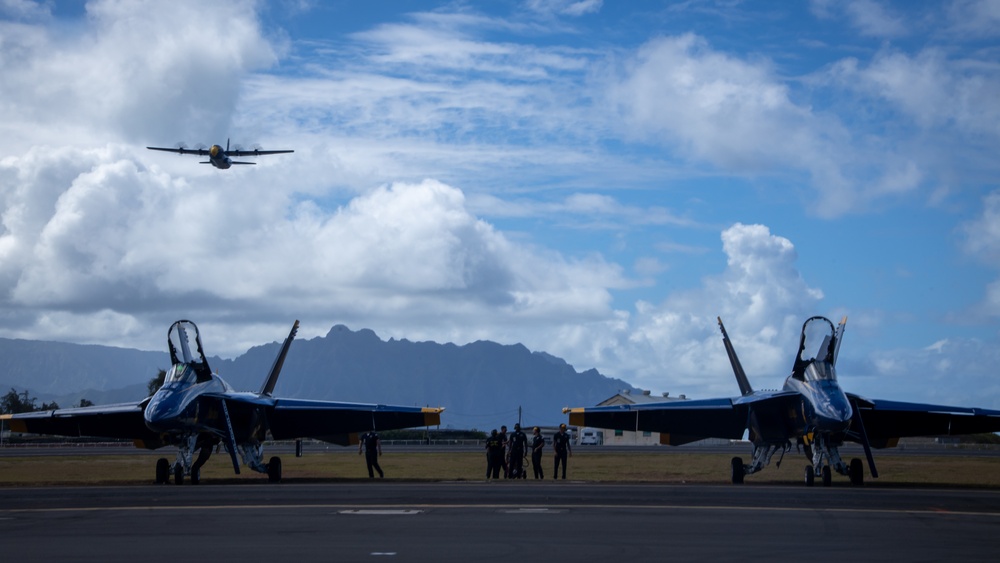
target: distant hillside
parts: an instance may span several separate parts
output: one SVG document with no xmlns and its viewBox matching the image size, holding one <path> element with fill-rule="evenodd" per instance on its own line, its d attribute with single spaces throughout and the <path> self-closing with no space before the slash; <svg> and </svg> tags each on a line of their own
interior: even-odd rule
<svg viewBox="0 0 1000 563">
<path fill-rule="evenodd" d="M 144 391 L 146 382 L 157 374 L 158 370 L 169 368 L 168 352 L 153 352 L 103 346 L 0 338 L 0 393 L 5 393 L 12 387 L 29 390 L 41 401 L 87 389 L 105 392 L 141 383 Z"/>
<path fill-rule="evenodd" d="M 403 340 L 382 341 L 372 330 L 353 331 L 338 324 L 324 337 L 294 341 L 274 393 L 279 396 L 378 403 L 445 407 L 443 427 L 488 429 L 503 424 L 513 426 L 520 406 L 525 424 L 555 424 L 567 419 L 561 412 L 562 407 L 592 405 L 632 386 L 618 379 L 607 378 L 594 370 L 578 372 L 563 360 L 542 352 L 532 352 L 522 345 L 502 345 L 484 340 L 461 346 Z M 0 340 L 0 352 L 6 364 L 14 357 L 17 370 L 0 364 L 0 391 L 10 387 L 27 388 L 42 401 L 87 388 L 107 393 L 114 387 L 142 385 L 168 364 L 167 354 L 94 346 L 82 346 L 56 343 Z M 212 368 L 238 390 L 258 390 L 276 355 L 279 342 L 254 347 L 234 360 L 209 359 Z M 49 347 L 61 360 L 54 361 Z"/>
</svg>

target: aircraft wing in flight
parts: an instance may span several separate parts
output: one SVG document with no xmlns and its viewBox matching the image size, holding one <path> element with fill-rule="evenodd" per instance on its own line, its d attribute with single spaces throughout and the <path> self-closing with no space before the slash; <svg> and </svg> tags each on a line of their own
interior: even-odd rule
<svg viewBox="0 0 1000 563">
<path fill-rule="evenodd" d="M 177 153 L 178 154 L 188 154 L 202 156 L 208 156 L 210 153 L 208 149 L 201 149 L 175 148 L 153 147 L 145 147 L 150 150 L 154 150 Z"/>
<path fill-rule="evenodd" d="M 295 150 L 227 150 L 226 154 L 230 156 L 240 157 L 257 156 L 278 154 L 293 153 Z"/>
</svg>

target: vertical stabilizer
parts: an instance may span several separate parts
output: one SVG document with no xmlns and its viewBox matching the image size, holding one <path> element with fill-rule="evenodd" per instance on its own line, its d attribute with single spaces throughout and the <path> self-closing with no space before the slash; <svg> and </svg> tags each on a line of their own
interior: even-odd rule
<svg viewBox="0 0 1000 563">
<path fill-rule="evenodd" d="M 735 375 L 742 395 L 745 396 L 753 393 L 753 390 L 729 338 L 721 319 L 717 317 L 718 323 L 723 336 L 724 344 Z"/>
<path fill-rule="evenodd" d="M 299 326 L 299 321 L 296 319 L 288 336 L 284 342 L 266 379 L 260 391 L 260 394 L 269 395 L 273 392 L 275 386 L 286 356 Z"/>
<path fill-rule="evenodd" d="M 835 366 L 837 359 L 839 353 L 840 346 L 842 342 L 842 338 L 846 327 L 847 318 L 846 314 L 840 322 L 837 327 L 835 333 L 835 344 L 833 352 L 833 362 Z"/>
</svg>

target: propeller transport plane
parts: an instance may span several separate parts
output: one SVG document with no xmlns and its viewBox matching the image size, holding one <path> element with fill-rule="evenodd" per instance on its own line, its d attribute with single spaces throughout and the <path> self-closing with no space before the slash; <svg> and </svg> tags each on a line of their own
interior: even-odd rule
<svg viewBox="0 0 1000 563">
<path fill-rule="evenodd" d="M 145 147 L 150 150 L 172 152 L 184 155 L 208 156 L 209 160 L 200 162 L 204 164 L 210 164 L 219 169 L 228 169 L 233 165 L 255 165 L 255 162 L 235 161 L 230 157 L 252 157 L 277 154 L 293 153 L 295 150 L 261 150 L 257 148 L 253 150 L 244 150 L 238 147 L 230 150 L 228 138 L 225 149 L 216 144 L 207 149 L 203 148 L 188 149 L 182 146 L 177 148 Z"/>
<path fill-rule="evenodd" d="M 177 446 L 176 462 L 172 466 L 166 458 L 159 458 L 156 467 L 156 483 L 167 483 L 172 475 L 175 484 L 182 484 L 186 475 L 192 484 L 199 483 L 200 469 L 209 458 L 213 448 L 222 443 L 229 454 L 236 474 L 240 473 L 239 455 L 246 466 L 255 471 L 267 474 L 270 482 L 281 481 L 281 459 L 274 456 L 265 464 L 262 443 L 268 435 L 275 440 L 312 438 L 341 445 L 358 444 L 358 432 L 439 425 L 442 408 L 430 408 L 276 398 L 272 394 L 285 359 L 299 326 L 296 320 L 259 392 L 238 392 L 211 370 L 204 354 L 197 325 L 187 320 L 178 320 L 168 330 L 168 344 L 172 365 L 161 388 L 151 396 L 139 402 L 63 409 L 0 416 L 14 432 L 132 439 L 137 447 L 155 449 L 165 446 Z M 195 449 L 200 454 L 193 460 Z"/>
<path fill-rule="evenodd" d="M 774 454 L 780 452 L 778 467 L 795 440 L 810 462 L 805 468 L 805 484 L 811 486 L 818 477 L 824 486 L 831 486 L 832 470 L 848 477 L 853 485 L 862 485 L 864 478 L 863 462 L 856 458 L 845 464 L 838 451 L 845 441 L 860 443 L 864 450 L 871 476 L 879 477 L 871 448 L 895 447 L 900 437 L 972 434 L 1000 431 L 1000 411 L 869 399 L 843 391 L 838 382 L 835 366 L 846 323 L 846 316 L 836 328 L 827 318 L 817 316 L 807 319 L 803 325 L 798 349 L 791 372 L 780 391 L 753 391 L 722 322 L 718 319 L 723 341 L 741 392 L 740 397 L 564 409 L 572 425 L 621 430 L 659 432 L 661 444 L 680 445 L 706 438 L 741 439 L 747 430 L 752 447 L 752 459 L 748 465 L 739 456 L 732 459 L 732 483 L 743 483 L 745 475 L 756 473 L 769 464 Z M 812 358 L 807 352 L 818 341 L 817 354 Z"/>
</svg>

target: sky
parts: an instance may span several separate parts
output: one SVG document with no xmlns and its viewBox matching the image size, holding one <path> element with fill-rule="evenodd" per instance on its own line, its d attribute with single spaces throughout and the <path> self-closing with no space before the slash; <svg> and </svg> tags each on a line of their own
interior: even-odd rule
<svg viewBox="0 0 1000 563">
<path fill-rule="evenodd" d="M 889 1 L 873 0 L 618 2 L 563 0 L 330 2 L 286 1 L 185 2 L 0 0 L 0 337 L 164 350 L 167 327 L 181 317 L 198 323 L 207 353 L 233 358 L 253 346 L 282 339 L 294 319 L 301 319 L 300 339 L 325 335 L 334 324 L 373 329 L 382 339 L 518 343 L 646 389 L 697 398 L 739 394 L 715 319 L 721 317 L 755 388 L 779 388 L 790 370 L 802 323 L 813 315 L 849 319 L 838 366 L 843 387 L 866 397 L 1000 408 L 1000 19 L 1000 0 Z M 145 150 L 145 146 L 233 144 L 296 151 L 258 159 L 258 165 L 218 170 L 193 157 Z"/>
</svg>

